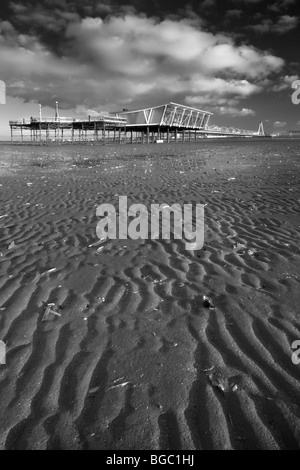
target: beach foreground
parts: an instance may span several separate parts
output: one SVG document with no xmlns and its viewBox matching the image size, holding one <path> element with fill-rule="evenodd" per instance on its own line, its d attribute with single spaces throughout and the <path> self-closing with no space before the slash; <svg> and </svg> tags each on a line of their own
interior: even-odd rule
<svg viewBox="0 0 300 470">
<path fill-rule="evenodd" d="M 300 142 L 248 141 L 205 142 L 196 144 L 102 147 L 89 146 L 40 148 L 0 147 L 0 338 L 7 346 L 6 365 L 0 365 L 0 449 L 144 449 L 157 450 L 228 449 L 298 449 L 300 445 L 300 365 L 292 362 L 292 343 L 300 339 L 300 247 L 299 186 Z M 200 251 L 187 251 L 182 240 L 107 240 L 100 251 L 96 245 L 97 205 L 104 203 L 117 204 L 119 195 L 126 195 L 130 203 L 205 204 L 205 244 Z"/>
</svg>

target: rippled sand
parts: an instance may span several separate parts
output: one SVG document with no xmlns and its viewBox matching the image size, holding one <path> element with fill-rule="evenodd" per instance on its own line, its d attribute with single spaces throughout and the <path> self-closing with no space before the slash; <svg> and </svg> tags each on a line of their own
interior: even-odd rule
<svg viewBox="0 0 300 470">
<path fill-rule="evenodd" d="M 299 201 L 300 142 L 249 141 L 242 142 L 220 142 L 206 141 L 196 144 L 102 147 L 85 146 L 42 148 L 0 147 L 0 337 L 7 345 L 6 366 L 0 364 L 0 448 L 5 449 L 290 449 L 300 448 L 300 367 L 291 361 L 293 341 L 300 339 L 300 228 Z M 127 195 L 130 203 L 200 203 L 205 204 L 205 245 L 200 251 L 187 251 L 181 240 L 109 240 L 98 253 L 96 243 L 96 207 L 102 203 L 118 204 L 118 195 Z M 43 316 L 49 302 L 58 314 Z M 216 308 L 207 308 L 206 296 Z"/>
</svg>

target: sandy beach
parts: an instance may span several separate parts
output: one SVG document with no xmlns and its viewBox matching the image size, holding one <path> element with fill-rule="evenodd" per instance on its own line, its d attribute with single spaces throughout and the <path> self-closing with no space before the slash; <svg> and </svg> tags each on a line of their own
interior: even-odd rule
<svg viewBox="0 0 300 470">
<path fill-rule="evenodd" d="M 0 449 L 107 449 L 111 450 L 300 449 L 300 366 L 292 362 L 292 343 L 300 338 L 300 183 L 300 141 L 247 140 L 241 141 L 204 141 L 196 144 L 40 147 L 0 146 L 0 338 L 7 347 L 6 365 L 0 365 Z M 182 240 L 107 240 L 100 251 L 96 244 L 97 206 L 103 203 L 117 204 L 119 195 L 126 195 L 130 203 L 205 204 L 205 246 L 197 251 L 187 251 Z"/>
</svg>

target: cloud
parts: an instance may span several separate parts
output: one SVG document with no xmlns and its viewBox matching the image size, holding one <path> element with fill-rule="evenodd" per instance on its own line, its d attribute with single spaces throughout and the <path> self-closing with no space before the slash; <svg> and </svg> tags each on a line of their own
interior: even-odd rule
<svg viewBox="0 0 300 470">
<path fill-rule="evenodd" d="M 290 89 L 295 81 L 300 79 L 298 75 L 294 75 L 290 76 L 289 75 L 285 75 L 285 76 L 281 78 L 277 84 L 273 85 L 272 90 L 272 91 L 276 92 L 280 92 L 287 89 L 291 90 Z"/>
<path fill-rule="evenodd" d="M 120 14 L 114 12 L 103 18 L 99 16 L 82 18 L 71 8 L 69 12 L 59 9 L 54 1 L 53 10 L 49 15 L 48 24 L 42 8 L 35 10 L 29 35 L 21 32 L 9 21 L 0 21 L 0 50 L 1 78 L 6 81 L 9 95 L 26 101 L 37 100 L 49 105 L 59 98 L 61 108 L 100 109 L 118 109 L 124 106 L 151 105 L 170 100 L 206 101 L 207 108 L 219 106 L 221 111 L 233 115 L 249 115 L 254 112 L 243 106 L 239 109 L 239 102 L 263 90 L 261 83 L 274 73 L 280 72 L 285 62 L 271 53 L 259 50 L 249 45 L 238 45 L 227 35 L 208 32 L 187 18 L 183 20 L 150 18 L 131 11 Z M 48 33 L 60 34 L 59 49 L 39 34 L 39 28 L 47 23 Z M 27 22 L 21 5 L 13 4 L 19 22 Z M 225 106 L 229 99 L 230 105 Z M 57 18 L 61 19 L 55 24 Z"/>
<path fill-rule="evenodd" d="M 295 79 L 291 84 L 292 89 L 296 89 L 295 90 L 299 88 L 300 86 L 300 81 L 298 75 L 293 77 L 295 77 Z"/>
<path fill-rule="evenodd" d="M 280 11 L 283 9 L 288 8 L 293 5 L 296 4 L 297 0 L 276 0 L 271 3 L 270 5 L 270 2 L 267 6 L 268 9 L 276 11 Z M 265 3 L 265 0 L 232 0 L 233 2 L 234 3 L 239 4 L 243 3 L 245 6 L 249 6 L 261 4 Z"/>
<path fill-rule="evenodd" d="M 263 0 L 233 0 L 233 3 L 243 3 L 245 5 L 251 5 L 255 4 L 262 3 L 265 1 Z"/>
<path fill-rule="evenodd" d="M 275 21 L 269 18 L 264 18 L 260 24 L 250 25 L 249 24 L 248 28 L 258 33 L 264 34 L 269 33 L 282 35 L 296 28 L 299 22 L 299 17 L 287 15 L 283 15 Z"/>
<path fill-rule="evenodd" d="M 203 9 L 212 8 L 216 6 L 216 0 L 203 0 L 200 4 L 200 8 Z"/>
<path fill-rule="evenodd" d="M 299 17 L 294 14 L 296 4 L 298 0 L 276 0 L 268 3 L 263 0 L 233 0 L 233 2 L 237 7 L 243 5 L 242 12 L 249 14 L 249 18 L 256 23 L 252 24 L 249 24 L 246 28 L 251 31 L 261 34 L 283 35 L 295 29 L 299 23 Z M 240 9 L 234 10 L 233 8 L 232 13 L 241 11 Z M 230 12 L 227 12 L 226 19 L 228 19 L 227 15 Z M 252 10 L 251 12 L 247 11 L 248 9 Z"/>
<path fill-rule="evenodd" d="M 71 4 L 67 5 L 65 1 L 62 0 L 60 3 L 53 1 L 53 8 L 47 8 L 47 2 L 39 2 L 34 4 L 28 3 L 21 4 L 12 2 L 11 7 L 13 14 L 12 18 L 15 24 L 21 28 L 21 30 L 28 30 L 28 28 L 35 33 L 39 33 L 43 39 L 49 33 L 58 35 L 64 32 L 69 23 L 81 20 L 80 19 L 80 15 Z"/>
<path fill-rule="evenodd" d="M 241 18 L 243 15 L 243 11 L 239 9 L 229 9 L 231 10 L 227 10 L 225 15 L 226 17 L 226 19 L 236 19 L 234 20 Z"/>
<path fill-rule="evenodd" d="M 195 88 L 191 87 L 190 91 L 198 94 L 186 96 L 185 102 L 191 106 L 208 107 L 213 112 L 217 114 L 226 115 L 234 117 L 243 117 L 256 115 L 254 110 L 243 107 L 239 108 L 240 101 L 249 97 L 262 90 L 259 86 L 252 84 L 246 80 L 228 80 L 212 78 L 206 80 L 200 79 L 194 83 Z"/>
<path fill-rule="evenodd" d="M 177 70 L 183 73 L 186 66 L 190 72 L 196 72 L 204 74 L 215 74 L 219 72 L 254 77 L 264 76 L 273 71 L 281 68 L 283 61 L 271 54 L 261 52 L 250 46 L 236 46 L 229 36 L 214 34 L 202 31 L 192 26 L 186 21 L 177 21 L 166 20 L 159 22 L 152 19 L 130 15 L 123 17 L 114 17 L 105 22 L 98 18 L 84 18 L 80 23 L 71 25 L 66 32 L 67 36 L 75 47 L 69 52 L 73 55 L 79 55 L 82 61 L 91 60 L 113 71 L 144 74 L 150 72 L 159 65 L 160 70 L 164 72 Z"/>
<path fill-rule="evenodd" d="M 234 117 L 238 117 L 255 116 L 256 114 L 254 110 L 246 108 L 239 109 L 239 108 L 232 107 L 228 107 L 224 106 L 225 107 L 220 107 L 218 110 L 221 115 L 228 115 Z"/>
<path fill-rule="evenodd" d="M 261 91 L 261 87 L 255 84 L 249 82 L 248 80 L 242 79 L 241 80 L 235 79 L 211 78 L 204 78 L 200 75 L 201 76 L 193 76 L 189 87 L 192 92 L 197 93 L 202 93 L 202 97 L 204 95 L 209 96 L 211 100 L 213 96 L 217 98 L 222 97 L 233 96 L 237 96 L 241 98 L 245 98 L 250 96 Z M 201 96 L 199 99 L 201 100 Z"/>
<path fill-rule="evenodd" d="M 274 123 L 274 128 L 281 129 L 279 128 L 283 128 L 287 126 L 287 123 L 285 122 L 277 121 L 275 122 Z"/>
<path fill-rule="evenodd" d="M 269 4 L 268 5 L 268 9 L 271 11 L 277 12 L 281 12 L 283 9 L 287 9 L 296 4 L 297 0 L 278 0 Z"/>
<path fill-rule="evenodd" d="M 239 107 L 241 97 L 236 95 L 235 98 L 227 87 L 223 88 L 219 86 L 219 94 L 206 92 L 204 91 L 200 95 L 196 96 L 187 96 L 185 101 L 188 105 L 202 107 L 206 106 L 213 112 L 218 115 L 225 115 L 233 117 L 242 117 L 253 116 L 257 114 L 254 110 L 243 107 Z M 212 88 L 214 82 L 212 79 Z"/>
</svg>

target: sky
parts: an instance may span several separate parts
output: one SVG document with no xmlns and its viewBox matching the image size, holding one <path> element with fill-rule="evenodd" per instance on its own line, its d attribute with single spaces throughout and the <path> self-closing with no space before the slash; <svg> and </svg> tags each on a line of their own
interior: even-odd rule
<svg viewBox="0 0 300 470">
<path fill-rule="evenodd" d="M 43 117 L 54 117 L 55 100 L 59 101 L 60 115 L 77 117 L 157 105 L 172 101 L 213 112 L 211 124 L 256 130 L 262 119 L 268 132 L 283 132 L 293 129 L 300 129 L 300 107 L 292 103 L 292 84 L 300 77 L 299 48 L 300 26 L 296 0 L 201 0 L 185 2 L 181 0 L 102 0 L 1 0 L 0 19 L 0 90 L 0 103 L 3 103 L 4 83 L 6 87 L 6 104 L 0 104 L 0 140 L 9 136 L 8 121 L 39 115 L 39 102 L 43 107 Z"/>
</svg>

